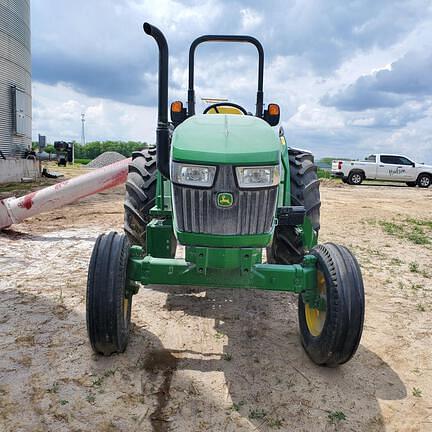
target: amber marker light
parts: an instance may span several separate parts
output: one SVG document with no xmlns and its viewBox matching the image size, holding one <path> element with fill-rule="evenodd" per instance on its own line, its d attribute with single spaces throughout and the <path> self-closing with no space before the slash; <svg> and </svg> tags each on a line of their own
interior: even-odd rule
<svg viewBox="0 0 432 432">
<path fill-rule="evenodd" d="M 173 101 L 171 105 L 171 111 L 177 113 L 181 113 L 183 109 L 183 103 L 180 101 Z"/>
<path fill-rule="evenodd" d="M 269 115 L 274 116 L 280 115 L 279 114 L 280 110 L 279 105 L 272 103 L 268 105 L 268 111 Z"/>
</svg>

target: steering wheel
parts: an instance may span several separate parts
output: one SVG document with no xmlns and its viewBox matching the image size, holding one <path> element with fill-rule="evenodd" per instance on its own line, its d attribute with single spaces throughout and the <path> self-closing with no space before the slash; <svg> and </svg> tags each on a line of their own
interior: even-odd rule
<svg viewBox="0 0 432 432">
<path fill-rule="evenodd" d="M 203 112 L 203 114 L 207 114 L 213 108 L 218 115 L 220 113 L 218 109 L 220 107 L 230 107 L 238 109 L 242 113 L 246 115 L 248 114 L 246 110 L 244 108 L 237 104 L 228 102 L 220 102 L 207 106 Z"/>
</svg>

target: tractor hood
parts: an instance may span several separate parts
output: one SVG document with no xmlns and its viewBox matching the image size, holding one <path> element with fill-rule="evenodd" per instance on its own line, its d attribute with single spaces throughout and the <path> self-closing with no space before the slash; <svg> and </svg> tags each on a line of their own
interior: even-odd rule
<svg viewBox="0 0 432 432">
<path fill-rule="evenodd" d="M 280 159 L 280 143 L 274 131 L 264 120 L 252 116 L 228 114 L 209 114 L 205 115 L 196 115 L 187 119 L 175 129 L 172 140 L 172 160 L 189 162 L 193 163 L 245 165 L 278 164 Z"/>
</svg>

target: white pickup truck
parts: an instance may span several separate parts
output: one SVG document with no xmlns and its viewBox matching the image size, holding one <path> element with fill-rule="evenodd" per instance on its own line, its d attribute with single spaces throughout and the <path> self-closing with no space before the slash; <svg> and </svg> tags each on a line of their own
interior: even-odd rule
<svg viewBox="0 0 432 432">
<path fill-rule="evenodd" d="M 367 157 L 364 161 L 346 160 L 332 160 L 332 175 L 341 178 L 344 183 L 355 185 L 360 185 L 365 180 L 379 180 L 403 182 L 412 187 L 418 186 L 424 188 L 428 188 L 432 183 L 432 166 L 417 163 L 405 156 L 393 154 L 374 154 Z"/>
</svg>

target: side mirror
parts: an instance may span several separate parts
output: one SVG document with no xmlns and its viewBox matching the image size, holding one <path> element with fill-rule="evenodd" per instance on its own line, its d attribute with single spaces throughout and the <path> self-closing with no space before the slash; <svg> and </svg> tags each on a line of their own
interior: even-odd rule
<svg viewBox="0 0 432 432">
<path fill-rule="evenodd" d="M 271 103 L 270 105 L 269 103 L 267 110 L 264 111 L 263 119 L 271 126 L 275 126 L 279 123 L 280 119 L 280 109 L 278 105 L 273 103 Z"/>
<path fill-rule="evenodd" d="M 180 101 L 176 101 L 171 103 L 171 107 L 170 112 L 172 122 L 174 126 L 175 127 L 182 123 L 187 117 L 187 112 L 186 108 L 183 107 L 183 103 Z"/>
</svg>

